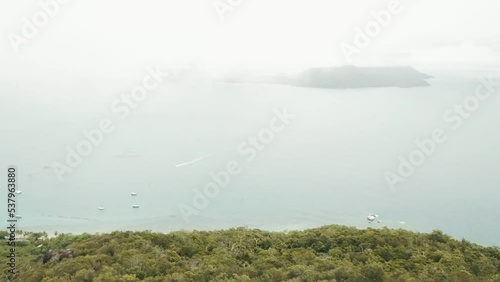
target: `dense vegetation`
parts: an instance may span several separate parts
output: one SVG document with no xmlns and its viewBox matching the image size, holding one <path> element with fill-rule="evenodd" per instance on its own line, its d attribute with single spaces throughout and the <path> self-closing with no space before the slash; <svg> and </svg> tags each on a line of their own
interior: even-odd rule
<svg viewBox="0 0 500 282">
<path fill-rule="evenodd" d="M 108 234 L 91 235 L 87 234 L 77 235 L 61 234 L 48 240 L 45 233 L 27 233 L 25 241 L 18 241 L 18 274 L 14 281 L 28 282 L 33 281 L 94 281 L 98 282 L 157 281 L 500 281 L 500 249 L 495 247 L 482 247 L 463 240 L 457 241 L 439 231 L 426 235 L 403 230 L 377 229 L 358 230 L 354 228 L 338 226 L 326 226 L 320 228 L 286 233 L 268 232 L 241 228 L 224 231 L 202 232 L 176 232 L 165 234 L 150 232 L 115 232 Z M 8 252 L 7 244 L 2 244 L 2 258 Z M 1 267 L 3 273 L 7 272 L 7 265 L 2 262 Z"/>
</svg>

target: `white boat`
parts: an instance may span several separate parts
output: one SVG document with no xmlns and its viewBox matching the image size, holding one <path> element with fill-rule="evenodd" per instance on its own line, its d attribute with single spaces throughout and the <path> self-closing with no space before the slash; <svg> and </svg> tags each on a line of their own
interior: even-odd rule
<svg viewBox="0 0 500 282">
<path fill-rule="evenodd" d="M 22 218 L 22 216 L 20 215 L 15 215 L 16 218 Z"/>
<path fill-rule="evenodd" d="M 21 194 L 23 192 L 19 190 L 18 190 L 14 192 L 17 194 Z"/>
<path fill-rule="evenodd" d="M 367 219 L 369 222 L 370 223 L 375 220 L 378 216 L 379 215 L 373 214 L 369 214 L 367 218 Z"/>
<path fill-rule="evenodd" d="M 139 208 L 139 205 L 132 205 L 133 208 Z"/>
<path fill-rule="evenodd" d="M 103 207 L 98 207 L 99 210 L 105 210 L 105 208 Z"/>
<path fill-rule="evenodd" d="M 132 191 L 131 196 L 137 196 L 137 193 L 133 192 Z"/>
</svg>

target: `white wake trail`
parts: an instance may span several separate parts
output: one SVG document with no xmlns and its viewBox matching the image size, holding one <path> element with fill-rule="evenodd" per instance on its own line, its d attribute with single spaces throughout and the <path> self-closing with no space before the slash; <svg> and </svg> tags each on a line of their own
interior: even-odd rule
<svg viewBox="0 0 500 282">
<path fill-rule="evenodd" d="M 213 154 L 207 154 L 209 155 L 202 156 L 187 162 L 181 163 L 174 166 L 176 167 L 180 167 L 193 164 L 197 162 L 207 158 L 211 156 Z"/>
</svg>

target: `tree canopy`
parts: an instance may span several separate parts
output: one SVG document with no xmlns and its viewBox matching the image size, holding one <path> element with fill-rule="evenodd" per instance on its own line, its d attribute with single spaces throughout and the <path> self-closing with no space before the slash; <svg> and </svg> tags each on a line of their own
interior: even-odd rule
<svg viewBox="0 0 500 282">
<path fill-rule="evenodd" d="M 82 235 L 60 234 L 47 240 L 46 233 L 24 233 L 25 240 L 17 242 L 17 275 L 11 280 L 26 282 L 36 281 L 49 282 L 93 281 L 100 282 L 144 281 L 148 282 L 175 281 L 350 281 L 500 281 L 500 249 L 496 247 L 483 247 L 464 240 L 455 240 L 439 231 L 426 234 L 385 228 L 360 230 L 356 228 L 332 225 L 303 231 L 273 232 L 242 228 L 219 231 L 181 231 L 165 234 L 148 231 L 136 232 L 113 232 L 108 234 Z M 2 244 L 2 253 L 8 253 L 9 246 Z M 1 263 L 1 270 L 7 274 L 7 264 Z M 0 232 L 0 237 L 7 235 Z"/>
</svg>

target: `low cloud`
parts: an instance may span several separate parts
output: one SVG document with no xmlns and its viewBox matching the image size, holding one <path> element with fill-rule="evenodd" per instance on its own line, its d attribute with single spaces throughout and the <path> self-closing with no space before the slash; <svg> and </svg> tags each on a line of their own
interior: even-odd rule
<svg viewBox="0 0 500 282">
<path fill-rule="evenodd" d="M 465 41 L 460 44 L 453 46 L 444 46 L 438 48 L 414 51 L 409 56 L 408 63 L 412 65 L 431 65 L 445 67 L 478 65 L 479 66 L 489 66 L 498 65 L 500 62 L 500 55 L 489 47 L 482 45 L 480 45 L 472 41 Z"/>
</svg>

